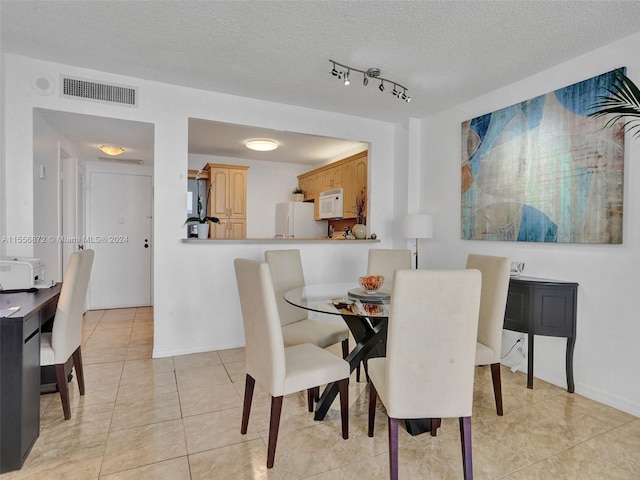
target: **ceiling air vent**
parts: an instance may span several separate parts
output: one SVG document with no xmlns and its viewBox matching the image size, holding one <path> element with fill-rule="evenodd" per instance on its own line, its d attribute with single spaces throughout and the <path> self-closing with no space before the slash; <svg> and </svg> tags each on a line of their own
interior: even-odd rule
<svg viewBox="0 0 640 480">
<path fill-rule="evenodd" d="M 62 77 L 62 97 L 82 98 L 97 101 L 130 106 L 137 106 L 137 89 L 130 87 L 112 84 L 100 83 L 69 77 Z"/>
</svg>

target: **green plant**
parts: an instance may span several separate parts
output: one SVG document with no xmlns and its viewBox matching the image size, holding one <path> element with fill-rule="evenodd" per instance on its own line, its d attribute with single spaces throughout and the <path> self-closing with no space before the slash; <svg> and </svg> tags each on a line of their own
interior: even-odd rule
<svg viewBox="0 0 640 480">
<path fill-rule="evenodd" d="M 197 216 L 191 216 L 186 219 L 185 224 L 197 222 L 201 224 L 204 224 L 210 221 L 214 223 L 220 223 L 219 218 L 211 216 L 207 216 L 207 210 L 209 202 L 209 197 L 214 185 L 213 182 L 209 187 L 207 192 L 205 205 L 203 209 L 202 201 L 202 197 L 198 190 L 197 205 Z"/>
<path fill-rule="evenodd" d="M 304 194 L 304 192 L 300 187 L 296 187 L 292 190 L 292 194 Z"/>
<path fill-rule="evenodd" d="M 621 128 L 629 127 L 629 132 L 636 138 L 640 137 L 640 90 L 631 79 L 618 69 L 614 71 L 614 75 L 615 81 L 603 88 L 611 95 L 597 97 L 597 102 L 590 107 L 596 110 L 587 115 L 591 117 L 596 118 L 606 115 L 613 115 L 606 123 L 603 127 L 609 127 L 615 124 L 619 120 L 624 118 L 625 121 Z"/>
</svg>

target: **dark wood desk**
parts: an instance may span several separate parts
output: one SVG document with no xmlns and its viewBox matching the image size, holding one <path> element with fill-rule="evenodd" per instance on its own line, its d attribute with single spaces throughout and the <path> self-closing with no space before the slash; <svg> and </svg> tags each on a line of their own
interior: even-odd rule
<svg viewBox="0 0 640 480">
<path fill-rule="evenodd" d="M 572 282 L 520 276 L 510 280 L 504 323 L 504 329 L 528 334 L 528 357 L 527 388 L 533 388 L 534 353 L 534 336 L 539 335 L 560 337 L 567 338 L 566 353 L 566 366 L 567 389 L 570 393 L 574 393 L 573 362 L 573 355 L 576 337 L 577 295 L 578 283 Z"/>
<path fill-rule="evenodd" d="M 14 305 L 21 305 L 20 310 L 5 318 L 0 318 L 0 473 L 20 469 L 39 435 L 40 417 L 40 325 L 55 316 L 61 283 L 51 288 L 41 289 L 34 293 L 26 293 L 0 294 L 0 308 L 5 309 Z"/>
</svg>

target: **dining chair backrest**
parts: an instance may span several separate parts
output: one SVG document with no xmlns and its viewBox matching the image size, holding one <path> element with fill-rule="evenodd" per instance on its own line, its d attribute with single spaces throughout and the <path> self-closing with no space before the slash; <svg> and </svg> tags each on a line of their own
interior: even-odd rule
<svg viewBox="0 0 640 480">
<path fill-rule="evenodd" d="M 51 347 L 54 353 L 54 364 L 65 363 L 82 343 L 82 324 L 85 308 L 87 289 L 94 257 L 94 251 L 90 249 L 84 249 L 71 254 L 64 276 L 53 324 L 51 336 Z"/>
<path fill-rule="evenodd" d="M 482 364 L 499 363 L 502 349 L 502 335 L 510 275 L 510 259 L 504 257 L 474 254 L 469 254 L 467 259 L 466 268 L 479 270 L 482 274 L 482 288 L 477 341 L 493 350 L 493 358 L 489 361 L 485 360 Z"/>
<path fill-rule="evenodd" d="M 305 282 L 300 253 L 299 249 L 287 249 L 285 250 L 269 250 L 265 251 L 265 260 L 269 266 L 271 273 L 273 282 L 273 286 L 276 293 L 277 305 L 281 324 L 286 325 L 296 322 L 307 317 L 305 311 L 288 303 L 283 297 L 286 292 L 292 289 L 305 286 Z"/>
<path fill-rule="evenodd" d="M 370 249 L 368 255 L 367 275 L 380 275 L 384 276 L 384 280 L 383 285 L 390 289 L 392 285 L 394 272 L 397 270 L 408 269 L 412 269 L 411 260 L 411 251 L 408 249 Z"/>
<path fill-rule="evenodd" d="M 247 259 L 235 259 L 234 263 L 242 313 L 245 336 L 245 361 L 246 373 L 250 375 L 267 389 L 272 396 L 282 395 L 284 390 L 284 380 L 286 375 L 284 345 L 275 294 L 269 264 Z"/>
<path fill-rule="evenodd" d="M 481 274 L 476 270 L 401 270 L 396 272 L 392 293 L 388 326 L 386 371 L 385 372 L 388 400 L 385 404 L 390 418 L 423 418 L 463 417 L 471 415 L 473 395 L 477 323 L 480 302 Z"/>
</svg>

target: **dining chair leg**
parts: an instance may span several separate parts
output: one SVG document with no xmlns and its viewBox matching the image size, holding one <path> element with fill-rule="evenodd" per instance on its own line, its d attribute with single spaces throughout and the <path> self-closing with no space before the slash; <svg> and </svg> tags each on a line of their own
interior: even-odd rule
<svg viewBox="0 0 640 480">
<path fill-rule="evenodd" d="M 255 383 L 255 379 L 248 374 L 246 374 L 245 390 L 244 397 L 243 410 L 242 419 L 241 434 L 246 434 L 247 430 L 251 407 L 253 394 Z"/>
<path fill-rule="evenodd" d="M 349 381 L 348 377 L 344 379 L 339 381 L 339 388 L 340 400 L 341 412 L 342 434 L 343 439 L 348 439 L 349 423 L 349 419 L 348 415 L 349 411 Z"/>
<path fill-rule="evenodd" d="M 369 399 L 368 422 L 368 437 L 374 437 L 375 414 L 377 399 L 377 393 L 373 384 L 374 383 L 369 383 Z"/>
<path fill-rule="evenodd" d="M 399 421 L 398 419 L 389 417 L 388 419 L 389 441 L 389 454 L 390 476 L 390 480 L 398 480 L 398 429 Z"/>
<path fill-rule="evenodd" d="M 267 464 L 267 468 L 272 468 L 274 464 L 275 454 L 281 414 L 283 401 L 283 396 L 279 396 L 277 397 L 272 397 L 271 404 L 271 414 L 269 430 Z"/>
<path fill-rule="evenodd" d="M 494 392 L 497 414 L 499 416 L 503 416 L 502 392 L 501 391 L 501 379 L 500 362 L 491 364 L 491 372 L 493 384 Z"/>
<path fill-rule="evenodd" d="M 58 389 L 60 394 L 63 411 L 65 420 L 71 419 L 70 409 L 69 398 L 69 392 L 68 387 L 67 376 L 65 373 L 65 363 L 61 364 L 56 364 L 55 367 L 56 378 Z"/>
<path fill-rule="evenodd" d="M 315 390 L 314 388 L 310 388 L 308 389 L 307 390 L 307 395 L 308 411 L 313 413 L 314 409 Z"/>
<path fill-rule="evenodd" d="M 435 437 L 437 433 L 437 429 L 441 427 L 441 418 L 432 418 L 431 421 L 431 428 L 430 433 L 431 431 L 431 436 Z"/>
<path fill-rule="evenodd" d="M 344 359 L 348 356 L 349 352 L 349 342 L 348 338 L 344 340 L 343 340 L 341 344 L 342 346 L 342 351 L 343 359 Z"/>
<path fill-rule="evenodd" d="M 80 395 L 84 395 L 85 393 L 84 375 L 81 351 L 81 347 L 79 345 L 78 348 L 74 351 L 73 356 L 73 364 L 76 372 Z"/>
<path fill-rule="evenodd" d="M 320 398 L 320 388 L 321 387 L 317 386 L 313 388 L 313 399 L 316 401 L 314 402 L 318 402 Z"/>
<path fill-rule="evenodd" d="M 462 454 L 464 477 L 465 480 L 473 480 L 472 455 L 472 446 L 471 423 L 471 417 L 459 417 Z"/>
</svg>

